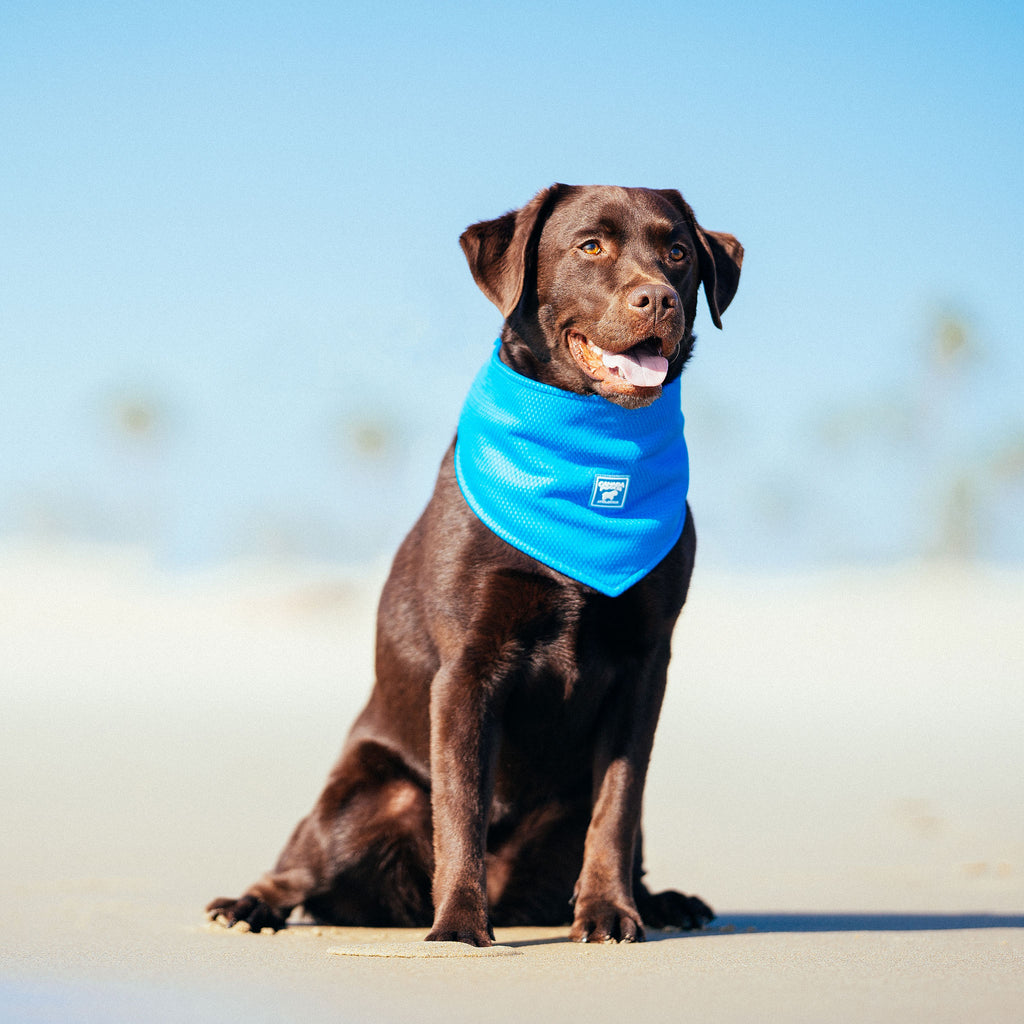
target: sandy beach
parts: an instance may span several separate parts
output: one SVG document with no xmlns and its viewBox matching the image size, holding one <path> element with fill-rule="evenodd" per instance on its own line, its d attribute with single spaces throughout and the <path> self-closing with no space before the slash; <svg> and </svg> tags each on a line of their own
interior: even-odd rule
<svg viewBox="0 0 1024 1024">
<path fill-rule="evenodd" d="M 374 605 L 387 566 L 353 572 L 332 568 L 238 567 L 188 576 L 164 574 L 130 551 L 0 548 L 0 763 L 0 850 L 5 919 L 0 935 L 0 1021 L 494 1021 L 611 1019 L 753 1021 L 1021 1022 L 1024 1010 L 1024 779 L 1019 757 L 1024 714 L 1024 572 L 979 567 L 921 565 L 756 577 L 699 570 L 677 633 L 670 688 L 657 739 L 645 804 L 645 842 L 651 883 L 700 894 L 720 915 L 709 931 L 694 935 L 655 933 L 638 946 L 578 946 L 560 929 L 512 929 L 496 934 L 511 955 L 442 957 L 337 955 L 332 948 L 408 949 L 423 933 L 296 927 L 274 936 L 230 933 L 205 923 L 201 907 L 214 896 L 235 894 L 271 864 L 293 824 L 309 807 L 370 684 Z"/>
</svg>

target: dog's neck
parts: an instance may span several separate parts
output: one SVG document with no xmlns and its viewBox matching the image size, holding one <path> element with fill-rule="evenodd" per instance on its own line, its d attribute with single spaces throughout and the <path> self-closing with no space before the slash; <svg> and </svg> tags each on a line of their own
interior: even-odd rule
<svg viewBox="0 0 1024 1024">
<path fill-rule="evenodd" d="M 550 349 L 539 330 L 525 331 L 508 320 L 503 326 L 500 338 L 499 357 L 504 364 L 526 378 L 579 394 L 586 394 L 589 390 L 579 378 L 577 370 L 573 367 L 562 366 L 552 358 Z"/>
<path fill-rule="evenodd" d="M 579 369 L 574 365 L 566 365 L 552 355 L 552 351 L 542 329 L 534 323 L 531 328 L 521 324 L 518 317 L 510 317 L 503 326 L 500 338 L 500 357 L 503 363 L 523 376 L 577 394 L 595 394 L 591 386 L 581 377 Z M 669 368 L 665 380 L 666 385 L 679 377 L 692 355 L 697 337 L 688 329 L 669 361 Z M 633 408 L 633 403 L 623 402 L 624 407 Z"/>
</svg>

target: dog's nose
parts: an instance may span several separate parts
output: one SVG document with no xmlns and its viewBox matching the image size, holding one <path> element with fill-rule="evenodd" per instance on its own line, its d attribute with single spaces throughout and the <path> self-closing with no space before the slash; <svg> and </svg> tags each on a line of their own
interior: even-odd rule
<svg viewBox="0 0 1024 1024">
<path fill-rule="evenodd" d="M 630 306 L 636 309 L 643 309 L 656 316 L 663 312 L 677 308 L 679 297 L 676 291 L 669 286 L 655 283 L 646 283 L 632 289 L 627 296 L 627 301 Z"/>
</svg>

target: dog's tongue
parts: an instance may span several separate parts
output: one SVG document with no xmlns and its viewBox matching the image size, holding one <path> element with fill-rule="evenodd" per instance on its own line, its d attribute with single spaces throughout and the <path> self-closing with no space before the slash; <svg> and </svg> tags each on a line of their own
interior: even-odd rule
<svg viewBox="0 0 1024 1024">
<path fill-rule="evenodd" d="M 632 385 L 640 387 L 653 387 L 662 384 L 668 372 L 668 359 L 640 348 L 635 348 L 625 352 L 616 354 L 604 352 L 601 359 L 607 367 L 616 369 L 622 377 Z"/>
</svg>

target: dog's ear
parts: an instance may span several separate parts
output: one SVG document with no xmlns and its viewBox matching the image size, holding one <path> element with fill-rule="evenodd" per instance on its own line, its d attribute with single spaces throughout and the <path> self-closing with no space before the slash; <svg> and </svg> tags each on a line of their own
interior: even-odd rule
<svg viewBox="0 0 1024 1024">
<path fill-rule="evenodd" d="M 720 316 L 731 302 L 737 291 L 744 252 L 742 245 L 732 234 L 705 230 L 696 224 L 698 239 L 704 250 L 700 257 L 701 277 L 706 299 L 714 325 L 720 329 L 722 325 Z"/>
<path fill-rule="evenodd" d="M 721 316 L 731 302 L 737 291 L 744 252 L 743 247 L 732 234 L 705 230 L 698 223 L 692 210 L 676 189 L 656 190 L 676 206 L 690 220 L 699 248 L 700 276 L 712 321 L 717 328 L 722 329 Z"/>
<path fill-rule="evenodd" d="M 523 207 L 493 220 L 479 222 L 467 228 L 460 238 L 460 243 L 476 283 L 506 318 L 515 310 L 523 294 L 524 284 L 535 275 L 536 249 L 541 227 L 567 186 L 555 184 L 540 192 Z"/>
</svg>

